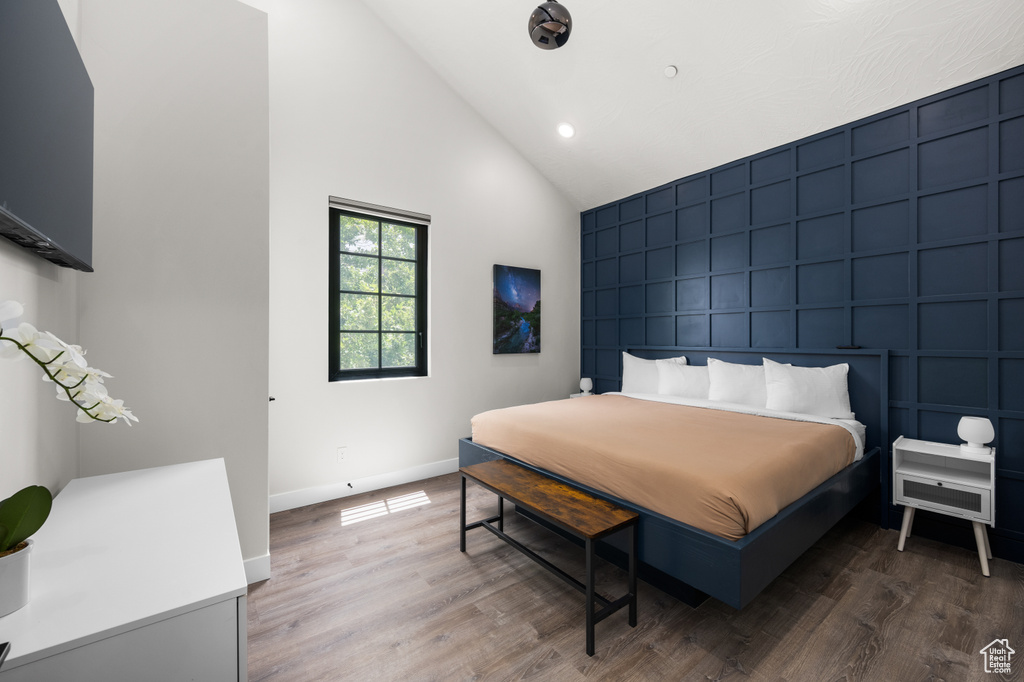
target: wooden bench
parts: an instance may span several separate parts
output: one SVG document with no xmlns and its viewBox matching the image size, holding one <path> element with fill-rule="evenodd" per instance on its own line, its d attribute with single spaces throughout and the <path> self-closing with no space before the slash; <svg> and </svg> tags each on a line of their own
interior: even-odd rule
<svg viewBox="0 0 1024 682">
<path fill-rule="evenodd" d="M 537 472 L 504 459 L 461 467 L 460 551 L 466 552 L 466 531 L 479 527 L 485 528 L 584 594 L 586 601 L 586 651 L 591 657 L 594 653 L 594 625 L 625 606 L 629 606 L 629 625 L 635 628 L 637 615 L 637 576 L 638 514 L 547 477 Z M 505 498 L 566 532 L 584 541 L 586 553 L 586 583 L 581 582 L 527 548 L 503 532 Z M 628 530 L 630 535 L 628 558 L 628 593 L 612 602 L 594 592 L 594 565 L 596 540 L 621 530 Z M 466 484 L 467 478 L 498 495 L 498 515 L 466 525 Z M 595 611 L 595 602 L 600 602 L 602 609 Z"/>
</svg>

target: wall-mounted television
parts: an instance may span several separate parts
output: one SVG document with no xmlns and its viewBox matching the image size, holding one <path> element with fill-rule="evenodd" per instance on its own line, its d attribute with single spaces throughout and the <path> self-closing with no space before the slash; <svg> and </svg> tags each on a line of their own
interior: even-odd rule
<svg viewBox="0 0 1024 682">
<path fill-rule="evenodd" d="M 92 272 L 93 144 L 94 88 L 57 0 L 0 0 L 0 235 L 59 265 Z"/>
</svg>

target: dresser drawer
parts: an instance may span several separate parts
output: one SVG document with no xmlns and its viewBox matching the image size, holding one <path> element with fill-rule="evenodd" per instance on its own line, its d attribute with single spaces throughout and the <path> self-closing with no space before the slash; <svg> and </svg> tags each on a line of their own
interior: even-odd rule
<svg viewBox="0 0 1024 682">
<path fill-rule="evenodd" d="M 911 506 L 978 521 L 992 522 L 990 489 L 937 480 L 927 477 L 904 474 L 897 471 L 895 477 L 894 499 L 897 504 Z"/>
</svg>

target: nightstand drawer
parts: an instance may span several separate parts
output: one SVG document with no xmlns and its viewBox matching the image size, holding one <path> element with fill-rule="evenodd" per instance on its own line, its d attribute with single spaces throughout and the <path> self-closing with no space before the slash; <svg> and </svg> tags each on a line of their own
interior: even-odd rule
<svg viewBox="0 0 1024 682">
<path fill-rule="evenodd" d="M 894 497 L 897 504 L 912 506 L 978 521 L 991 522 L 991 490 L 986 488 L 981 488 L 944 481 L 938 481 L 933 478 L 903 474 L 897 470 L 895 478 L 896 482 Z"/>
</svg>

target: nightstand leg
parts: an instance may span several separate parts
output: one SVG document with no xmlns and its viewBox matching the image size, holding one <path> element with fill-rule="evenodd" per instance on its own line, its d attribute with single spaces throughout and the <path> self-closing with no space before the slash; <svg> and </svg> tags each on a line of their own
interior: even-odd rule
<svg viewBox="0 0 1024 682">
<path fill-rule="evenodd" d="M 976 540 L 983 576 L 990 577 L 987 552 L 986 550 L 987 544 L 987 535 L 984 524 L 976 521 L 972 523 Z"/>
<path fill-rule="evenodd" d="M 897 550 L 903 552 L 906 538 L 910 535 L 910 531 L 912 524 L 914 509 L 915 508 L 907 506 L 904 511 L 900 536 Z"/>
<path fill-rule="evenodd" d="M 910 521 L 907 530 L 906 537 L 911 537 L 913 524 L 915 519 L 916 509 L 915 507 L 910 507 Z"/>
<path fill-rule="evenodd" d="M 993 558 L 987 531 L 987 527 L 983 524 L 983 534 L 985 542 L 986 555 L 989 560 Z"/>
</svg>

